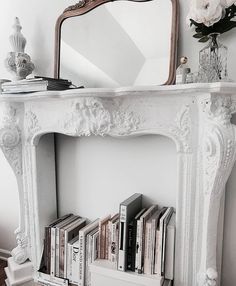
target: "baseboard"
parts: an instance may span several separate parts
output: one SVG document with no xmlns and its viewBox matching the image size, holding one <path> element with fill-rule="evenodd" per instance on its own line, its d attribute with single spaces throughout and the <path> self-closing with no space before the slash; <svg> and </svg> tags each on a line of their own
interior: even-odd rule
<svg viewBox="0 0 236 286">
<path fill-rule="evenodd" d="M 7 250 L 1 249 L 0 250 L 0 259 L 3 260 L 7 261 L 7 259 L 11 256 L 11 252 Z"/>
</svg>

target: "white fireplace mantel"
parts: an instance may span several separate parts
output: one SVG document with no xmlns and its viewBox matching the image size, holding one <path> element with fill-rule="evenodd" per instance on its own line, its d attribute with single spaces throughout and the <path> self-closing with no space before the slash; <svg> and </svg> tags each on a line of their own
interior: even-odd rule
<svg viewBox="0 0 236 286">
<path fill-rule="evenodd" d="M 17 246 L 12 252 L 13 258 L 17 264 L 23 264 L 29 258 L 33 266 L 32 277 L 37 281 L 37 272 L 41 257 L 43 234 L 44 226 L 56 217 L 55 181 L 53 175 L 55 171 L 54 163 L 54 152 L 52 140 L 39 148 L 39 140 L 43 135 L 51 133 L 59 133 L 71 136 L 87 136 L 91 135 L 121 137 L 138 136 L 148 134 L 159 134 L 169 137 L 175 142 L 178 155 L 178 188 L 176 210 L 177 215 L 175 279 L 175 286 L 220 285 L 219 277 L 221 269 L 221 248 L 218 242 L 222 240 L 222 227 L 219 222 L 220 211 L 226 183 L 235 161 L 236 155 L 236 149 L 235 126 L 231 124 L 231 115 L 236 112 L 236 83 L 215 83 L 213 84 L 194 84 L 174 86 L 109 89 L 78 89 L 60 92 L 45 92 L 16 95 L 1 95 L 0 102 L 0 145 L 17 178 L 20 202 L 20 225 L 16 232 Z M 40 170 L 46 169 L 48 176 L 43 181 Z M 47 188 L 47 200 L 42 202 L 42 193 Z"/>
</svg>

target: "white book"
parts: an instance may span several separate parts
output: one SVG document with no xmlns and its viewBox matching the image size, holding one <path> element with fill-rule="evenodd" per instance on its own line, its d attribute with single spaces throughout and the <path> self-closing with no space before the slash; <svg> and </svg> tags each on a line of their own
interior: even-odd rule
<svg viewBox="0 0 236 286">
<path fill-rule="evenodd" d="M 50 274 L 51 276 L 55 276 L 55 249 L 56 245 L 55 234 L 55 226 L 66 219 L 72 216 L 74 214 L 67 214 L 62 217 L 57 219 L 49 225 L 50 229 L 50 263 Z"/>
<path fill-rule="evenodd" d="M 173 213 L 169 222 L 167 226 L 166 246 L 165 268 L 165 278 L 172 280 L 174 279 L 174 267 L 175 249 L 175 235 L 176 227 L 175 229 L 176 221 L 176 215 L 177 214 Z"/>
<path fill-rule="evenodd" d="M 116 220 L 110 222 L 110 228 L 111 236 L 109 248 L 109 262 L 110 260 L 113 264 L 117 264 L 118 253 L 119 233 L 119 217 L 117 217 Z"/>
<path fill-rule="evenodd" d="M 56 243 L 55 238 L 55 231 L 56 231 L 54 227 L 52 227 L 51 230 L 51 255 L 50 270 L 50 274 L 51 276 L 55 276 L 55 247 Z"/>
<path fill-rule="evenodd" d="M 79 235 L 76 236 L 76 237 L 71 240 L 67 243 L 67 270 L 66 274 L 67 272 L 66 278 L 70 281 L 68 282 L 72 283 L 72 274 L 73 262 L 73 258 L 75 261 L 76 257 L 77 259 L 76 254 L 73 253 L 73 246 L 74 242 L 78 241 L 79 237 Z M 74 256 L 75 254 L 75 258 Z"/>
<path fill-rule="evenodd" d="M 98 252 L 99 244 L 99 231 L 97 232 L 93 235 L 92 244 L 92 263 L 99 257 L 98 254 L 99 250 Z"/>
<path fill-rule="evenodd" d="M 92 222 L 83 228 L 79 231 L 79 266 L 78 271 L 79 275 L 78 284 L 80 286 L 84 286 L 85 284 L 85 270 L 86 252 L 86 235 L 93 230 L 99 226 L 99 219 L 96 219 L 96 220 Z"/>
<path fill-rule="evenodd" d="M 91 284 L 91 276 L 89 270 L 89 266 L 93 261 L 92 255 L 93 249 L 93 240 L 94 234 L 98 233 L 98 227 L 97 227 L 89 233 L 88 234 L 86 238 L 86 249 L 85 266 L 85 285 L 90 286 Z"/>
<path fill-rule="evenodd" d="M 79 218 L 73 222 L 64 229 L 64 239 L 63 244 L 64 242 L 64 246 L 60 247 L 60 261 L 64 259 L 64 263 L 62 263 L 62 266 L 64 266 L 64 271 L 60 272 L 60 277 L 62 277 L 66 278 L 67 268 L 67 246 L 68 242 L 76 236 L 78 235 L 80 229 L 85 226 L 86 220 L 85 218 Z M 62 250 L 62 254 L 61 252 Z M 63 252 L 64 250 L 64 254 Z"/>
<path fill-rule="evenodd" d="M 147 209 L 147 210 L 140 218 L 137 222 L 137 227 L 136 246 L 136 267 L 135 271 L 139 273 L 139 274 L 143 273 L 144 259 L 144 255 L 145 239 L 145 235 L 146 223 L 149 218 L 158 210 L 158 206 L 156 205 L 154 205 Z"/>
<path fill-rule="evenodd" d="M 60 271 L 60 266 L 59 268 L 60 262 L 60 228 L 61 228 L 72 222 L 78 218 L 78 216 L 73 215 L 71 216 L 59 223 L 55 226 L 55 272 L 55 276 L 59 277 Z"/>
<path fill-rule="evenodd" d="M 163 276 L 163 264 L 162 266 L 163 260 L 163 256 L 164 248 L 163 250 L 164 242 L 163 244 L 164 232 L 164 222 L 165 218 L 169 216 L 172 211 L 173 213 L 173 208 L 169 207 L 168 207 L 164 214 L 161 216 L 159 224 L 159 231 L 157 235 L 158 237 L 158 247 L 156 250 L 156 263 L 155 274 L 157 274 L 161 276 Z"/>
<path fill-rule="evenodd" d="M 127 243 L 128 225 L 129 223 L 141 209 L 142 207 L 142 195 L 138 193 L 136 193 L 124 201 L 120 204 L 120 210 L 119 215 L 120 213 L 119 232 L 119 243 L 118 264 L 118 270 L 122 271 L 126 271 L 127 269 Z"/>
<path fill-rule="evenodd" d="M 79 235 L 78 238 L 72 245 L 72 254 L 71 252 L 72 258 L 71 275 L 71 280 L 69 282 L 74 284 L 78 284 L 79 278 L 79 263 L 80 259 L 79 250 L 80 246 L 79 239 Z"/>
</svg>

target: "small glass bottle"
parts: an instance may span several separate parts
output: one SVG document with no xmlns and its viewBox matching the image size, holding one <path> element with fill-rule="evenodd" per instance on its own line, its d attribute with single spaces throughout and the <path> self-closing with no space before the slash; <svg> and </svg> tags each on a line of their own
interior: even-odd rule
<svg viewBox="0 0 236 286">
<path fill-rule="evenodd" d="M 181 57 L 180 60 L 180 64 L 177 69 L 176 72 L 176 84 L 184 84 L 186 83 L 186 79 L 187 73 L 191 72 L 190 71 L 190 70 L 187 64 L 188 60 L 188 58 L 186 57 Z"/>
</svg>

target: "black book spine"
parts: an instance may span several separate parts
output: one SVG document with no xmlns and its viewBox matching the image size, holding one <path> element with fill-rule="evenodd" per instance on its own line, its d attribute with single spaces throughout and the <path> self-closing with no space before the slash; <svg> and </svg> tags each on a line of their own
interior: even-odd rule
<svg viewBox="0 0 236 286">
<path fill-rule="evenodd" d="M 135 224 L 136 226 L 136 220 L 134 219 L 128 224 L 128 228 L 127 245 L 127 270 L 135 272 L 135 259 L 136 255 L 135 251 L 136 245 L 136 229 Z"/>
</svg>

